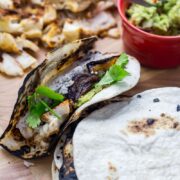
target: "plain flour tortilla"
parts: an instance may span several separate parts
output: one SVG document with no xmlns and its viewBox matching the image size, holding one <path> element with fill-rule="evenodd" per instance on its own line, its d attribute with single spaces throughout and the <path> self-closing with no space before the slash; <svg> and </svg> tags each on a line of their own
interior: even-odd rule
<svg viewBox="0 0 180 180">
<path fill-rule="evenodd" d="M 73 140 L 74 152 L 74 163 L 76 172 L 79 180 L 160 180 L 180 180 L 180 88 L 160 88 L 146 91 L 135 96 L 128 102 L 121 102 L 112 104 L 107 106 L 102 109 L 96 111 L 79 123 L 74 134 Z"/>
</svg>

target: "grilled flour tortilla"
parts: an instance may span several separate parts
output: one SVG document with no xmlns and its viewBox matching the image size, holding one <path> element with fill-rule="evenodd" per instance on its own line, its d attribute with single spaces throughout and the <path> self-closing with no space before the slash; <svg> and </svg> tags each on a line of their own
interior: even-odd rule
<svg viewBox="0 0 180 180">
<path fill-rule="evenodd" d="M 130 101 L 115 103 L 96 111 L 79 123 L 75 131 L 73 138 L 73 151 L 75 171 L 79 180 L 103 180 L 107 179 L 118 180 L 132 180 L 136 179 L 141 180 L 165 180 L 169 179 L 178 180 L 180 179 L 180 153 L 179 149 L 180 145 L 180 88 L 172 87 L 165 88 L 162 88 L 149 90 L 134 96 Z"/>
<path fill-rule="evenodd" d="M 56 145 L 63 132 L 71 123 L 76 121 L 80 116 L 82 111 L 88 107 L 98 102 L 112 98 L 130 89 L 136 85 L 140 76 L 140 66 L 138 62 L 135 58 L 122 54 L 120 60 L 118 54 L 103 54 L 99 52 L 91 52 L 89 51 L 96 40 L 96 37 L 89 38 L 80 40 L 67 44 L 61 48 L 57 49 L 48 55 L 46 60 L 28 75 L 19 91 L 19 95 L 11 117 L 9 125 L 0 139 L 0 143 L 6 150 L 19 157 L 26 159 L 36 158 L 47 155 Z M 119 80 L 113 83 L 109 83 L 103 86 L 98 83 L 101 83 L 107 82 L 107 78 L 103 80 L 103 77 L 111 70 L 114 79 L 120 78 Z"/>
</svg>

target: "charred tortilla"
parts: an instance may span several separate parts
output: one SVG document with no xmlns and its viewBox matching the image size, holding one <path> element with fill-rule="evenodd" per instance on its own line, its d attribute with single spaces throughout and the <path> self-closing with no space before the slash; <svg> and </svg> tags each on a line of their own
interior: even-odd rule
<svg viewBox="0 0 180 180">
<path fill-rule="evenodd" d="M 13 111 L 9 125 L 3 134 L 0 140 L 0 144 L 7 150 L 17 156 L 26 159 L 36 158 L 47 155 L 53 150 L 63 132 L 70 124 L 74 122 L 80 117 L 83 110 L 96 103 L 110 99 L 130 89 L 136 85 L 140 76 L 140 66 L 137 60 L 134 58 L 125 54 L 120 55 L 116 54 L 103 54 L 99 52 L 90 52 L 88 51 L 96 40 L 96 37 L 92 37 L 85 39 L 75 41 L 66 45 L 59 49 L 57 49 L 48 55 L 46 60 L 41 64 L 26 77 L 22 87 L 20 88 L 18 98 Z M 48 97 L 56 96 L 62 100 L 59 101 L 54 101 Z M 38 96 L 37 92 L 40 88 L 44 93 Z M 48 90 L 48 96 L 43 96 Z"/>
</svg>

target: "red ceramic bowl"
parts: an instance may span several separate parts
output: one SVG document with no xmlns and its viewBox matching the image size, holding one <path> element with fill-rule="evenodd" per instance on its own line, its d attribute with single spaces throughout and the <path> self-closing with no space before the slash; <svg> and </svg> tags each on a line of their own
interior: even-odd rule
<svg viewBox="0 0 180 180">
<path fill-rule="evenodd" d="M 127 8 L 129 3 L 125 0 L 118 0 L 118 7 L 119 11 L 122 21 L 123 33 L 122 37 L 124 46 L 126 52 L 133 56 L 134 56 L 139 60 L 142 65 L 154 68 L 170 68 L 175 67 L 180 65 L 180 36 L 161 36 L 148 33 L 142 30 L 141 30 L 130 23 L 127 19 L 125 15 L 125 12 Z"/>
</svg>

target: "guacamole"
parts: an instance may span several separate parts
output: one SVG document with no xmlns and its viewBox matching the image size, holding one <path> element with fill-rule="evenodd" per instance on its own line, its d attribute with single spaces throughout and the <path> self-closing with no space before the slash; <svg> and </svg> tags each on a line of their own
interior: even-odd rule
<svg viewBox="0 0 180 180">
<path fill-rule="evenodd" d="M 164 3 L 158 1 L 155 6 L 149 7 L 144 7 L 140 5 L 134 4 L 132 4 L 126 12 L 128 18 L 131 23 L 136 26 L 145 31 L 156 34 L 161 35 L 180 35 L 180 0 L 166 0 L 162 2 Z"/>
</svg>

